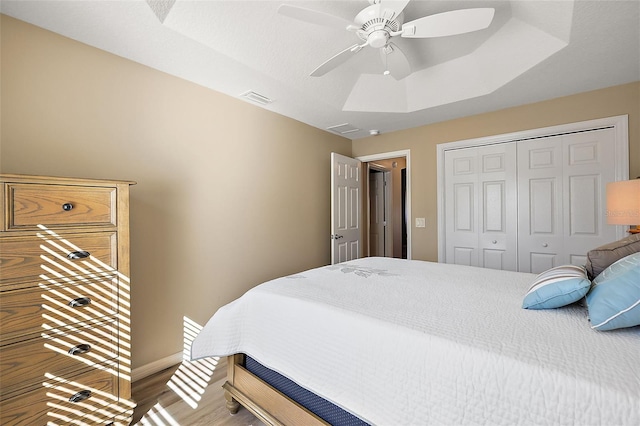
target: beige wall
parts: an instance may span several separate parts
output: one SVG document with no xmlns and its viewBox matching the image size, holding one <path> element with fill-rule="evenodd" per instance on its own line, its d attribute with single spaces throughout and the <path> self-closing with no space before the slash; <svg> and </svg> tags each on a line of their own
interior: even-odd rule
<svg viewBox="0 0 640 426">
<path fill-rule="evenodd" d="M 407 149 L 411 150 L 412 217 L 410 221 L 412 234 L 412 258 L 426 260 L 437 261 L 436 145 L 441 143 L 520 131 L 593 119 L 627 114 L 629 118 L 629 139 L 630 177 L 640 176 L 640 82 L 633 83 L 484 114 L 439 123 L 416 128 L 353 141 L 352 152 L 354 156 L 362 156 Z M 417 228 L 413 226 L 415 217 L 425 217 L 427 221 L 427 228 Z"/>
<path fill-rule="evenodd" d="M 330 151 L 351 155 L 350 141 L 221 94 L 2 15 L 1 28 L 1 133 L 0 168 L 2 172 L 137 180 L 131 194 L 133 364 L 135 368 L 182 351 L 183 315 L 202 324 L 220 307 L 261 281 L 329 263 Z"/>
</svg>

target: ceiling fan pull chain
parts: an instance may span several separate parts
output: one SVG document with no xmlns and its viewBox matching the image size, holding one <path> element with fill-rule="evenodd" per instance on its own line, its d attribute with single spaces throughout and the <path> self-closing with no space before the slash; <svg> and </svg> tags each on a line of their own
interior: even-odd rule
<svg viewBox="0 0 640 426">
<path fill-rule="evenodd" d="M 383 48 L 384 50 L 385 56 L 384 54 L 385 62 L 385 69 L 383 73 L 383 75 L 388 76 L 390 73 L 388 66 L 388 56 L 389 52 L 386 50 L 391 48 L 388 45 Z"/>
</svg>

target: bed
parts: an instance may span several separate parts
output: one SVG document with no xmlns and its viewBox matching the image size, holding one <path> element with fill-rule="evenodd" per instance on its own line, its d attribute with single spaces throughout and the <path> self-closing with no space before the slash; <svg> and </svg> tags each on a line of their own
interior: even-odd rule
<svg viewBox="0 0 640 426">
<path fill-rule="evenodd" d="M 590 325 L 587 308 L 582 301 L 555 309 L 522 309 L 523 299 L 537 275 L 429 262 L 383 258 L 363 258 L 351 262 L 318 268 L 263 283 L 217 311 L 192 344 L 192 358 L 228 356 L 228 376 L 225 388 L 229 410 L 236 410 L 239 402 L 268 424 L 308 425 L 330 423 L 245 368 L 249 358 L 369 425 L 480 424 L 581 424 L 640 425 L 640 326 L 605 331 L 593 330 Z"/>
</svg>

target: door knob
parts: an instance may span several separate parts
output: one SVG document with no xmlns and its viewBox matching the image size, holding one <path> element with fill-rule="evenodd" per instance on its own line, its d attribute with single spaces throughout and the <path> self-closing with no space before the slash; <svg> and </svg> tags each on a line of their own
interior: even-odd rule
<svg viewBox="0 0 640 426">
<path fill-rule="evenodd" d="M 492 240 L 492 244 L 497 244 L 497 240 Z"/>
<path fill-rule="evenodd" d="M 547 243 L 543 243 L 542 246 L 544 247 L 548 247 L 548 244 Z"/>
</svg>

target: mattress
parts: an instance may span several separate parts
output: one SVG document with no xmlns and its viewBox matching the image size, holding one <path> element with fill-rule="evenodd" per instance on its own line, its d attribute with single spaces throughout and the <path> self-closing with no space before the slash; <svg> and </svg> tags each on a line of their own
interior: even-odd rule
<svg viewBox="0 0 640 426">
<path fill-rule="evenodd" d="M 640 424 L 639 327 L 602 333 L 589 328 L 586 308 L 578 304 L 554 310 L 536 311 L 521 309 L 522 299 L 535 275 L 437 263 L 384 258 L 368 258 L 315 269 L 263 283 L 217 311 L 192 344 L 192 358 L 244 353 L 305 388 L 373 425 L 465 424 Z"/>
<path fill-rule="evenodd" d="M 368 426 L 368 424 L 345 410 L 321 398 L 287 378 L 276 372 L 267 368 L 252 358 L 247 356 L 245 359 L 244 367 L 250 372 L 289 398 L 307 409 L 331 425 L 350 426 Z"/>
</svg>

